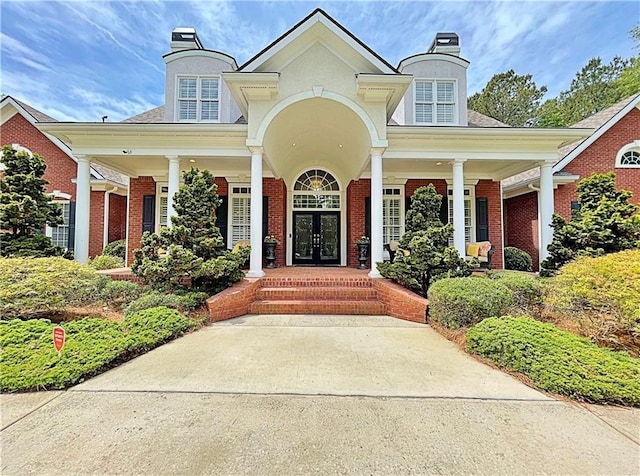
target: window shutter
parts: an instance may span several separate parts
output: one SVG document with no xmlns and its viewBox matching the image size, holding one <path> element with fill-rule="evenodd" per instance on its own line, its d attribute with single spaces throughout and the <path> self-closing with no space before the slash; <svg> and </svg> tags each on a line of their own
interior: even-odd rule
<svg viewBox="0 0 640 476">
<path fill-rule="evenodd" d="M 73 251 L 75 243 L 75 232 L 76 212 L 75 214 L 76 208 L 76 202 L 70 202 L 69 207 L 69 224 L 68 222 L 69 227 L 68 232 L 69 232 L 68 239 L 68 244 L 67 246 L 68 250 Z"/>
<path fill-rule="evenodd" d="M 442 198 L 440 211 L 439 214 L 439 218 L 443 225 L 445 225 L 449 223 L 449 219 L 448 202 L 449 202 L 448 198 L 445 194 Z"/>
<path fill-rule="evenodd" d="M 268 220 L 269 216 L 268 211 L 268 196 L 263 196 L 262 220 L 262 238 L 263 238 L 269 234 Z"/>
<path fill-rule="evenodd" d="M 142 232 L 148 231 L 152 233 L 155 231 L 155 207 L 156 199 L 155 195 L 144 195 L 143 198 L 142 226 Z"/>
<path fill-rule="evenodd" d="M 229 246 L 227 240 L 228 208 L 228 196 L 218 196 L 221 200 L 220 206 L 216 210 L 216 225 L 219 229 L 222 236 L 225 247 Z"/>
<path fill-rule="evenodd" d="M 371 237 L 371 198 L 369 197 L 365 197 L 365 233 L 364 231 L 365 236 L 370 237 Z"/>
<path fill-rule="evenodd" d="M 476 241 L 489 241 L 489 234 L 488 211 L 488 198 L 476 198 Z"/>
</svg>

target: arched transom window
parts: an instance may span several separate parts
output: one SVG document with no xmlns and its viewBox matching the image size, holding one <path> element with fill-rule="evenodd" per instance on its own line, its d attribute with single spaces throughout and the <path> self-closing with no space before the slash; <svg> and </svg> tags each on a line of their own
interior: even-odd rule
<svg viewBox="0 0 640 476">
<path fill-rule="evenodd" d="M 616 157 L 616 167 L 623 168 L 640 168 L 640 140 L 638 140 L 626 145 L 620 149 Z"/>
<path fill-rule="evenodd" d="M 326 171 L 318 169 L 313 169 L 305 172 L 300 175 L 294 184 L 293 207 L 297 209 L 306 209 L 329 208 L 337 209 L 340 208 L 340 188 L 338 183 L 332 174 Z"/>
</svg>

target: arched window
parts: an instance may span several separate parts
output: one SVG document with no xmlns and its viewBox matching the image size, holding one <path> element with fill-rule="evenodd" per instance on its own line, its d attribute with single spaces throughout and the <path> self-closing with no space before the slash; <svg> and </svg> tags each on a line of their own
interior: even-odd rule
<svg viewBox="0 0 640 476">
<path fill-rule="evenodd" d="M 323 208 L 340 209 L 340 188 L 338 182 L 332 174 L 326 171 L 318 169 L 312 169 L 301 174 L 296 181 L 293 188 L 296 192 L 293 196 L 293 205 L 294 209 L 312 209 Z"/>
<path fill-rule="evenodd" d="M 322 191 L 339 191 L 339 186 L 335 178 L 328 172 L 317 169 L 313 169 L 301 174 L 294 185 L 294 190 L 319 192 Z"/>
<path fill-rule="evenodd" d="M 616 157 L 616 161 L 615 166 L 618 168 L 640 168 L 640 140 L 638 140 L 633 142 L 622 147 L 618 153 Z"/>
</svg>

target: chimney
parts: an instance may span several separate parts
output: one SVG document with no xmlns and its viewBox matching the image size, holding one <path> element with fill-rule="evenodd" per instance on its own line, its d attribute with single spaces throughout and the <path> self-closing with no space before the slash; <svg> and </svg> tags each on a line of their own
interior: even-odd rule
<svg viewBox="0 0 640 476">
<path fill-rule="evenodd" d="M 195 29 L 190 27 L 179 27 L 172 30 L 171 41 L 171 50 L 172 52 L 190 49 L 204 49 L 199 39 Z"/>
<path fill-rule="evenodd" d="M 450 54 L 455 56 L 459 56 L 460 50 L 459 38 L 457 34 L 452 32 L 438 32 L 428 50 L 428 53 L 439 53 Z"/>
</svg>

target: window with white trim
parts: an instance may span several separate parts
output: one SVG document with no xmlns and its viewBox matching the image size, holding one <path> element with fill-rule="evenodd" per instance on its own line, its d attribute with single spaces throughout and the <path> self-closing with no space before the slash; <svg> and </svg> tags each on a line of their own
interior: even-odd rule
<svg viewBox="0 0 640 476">
<path fill-rule="evenodd" d="M 415 124 L 456 124 L 456 104 L 455 81 L 449 80 L 415 80 Z"/>
<path fill-rule="evenodd" d="M 168 186 L 166 185 L 158 184 L 156 212 L 156 231 L 159 232 L 160 228 L 168 226 Z"/>
<path fill-rule="evenodd" d="M 215 122 L 219 121 L 219 109 L 220 81 L 219 77 L 213 76 L 178 76 L 176 117 L 181 121 L 206 122 Z"/>
<path fill-rule="evenodd" d="M 403 189 L 399 187 L 385 187 L 383 190 L 383 243 L 389 243 L 392 241 L 399 241 L 402 235 L 404 211 Z"/>
<path fill-rule="evenodd" d="M 465 243 L 476 242 L 474 230 L 475 220 L 475 196 L 473 188 L 464 188 L 464 211 L 465 233 Z M 448 188 L 448 209 L 449 223 L 453 225 L 453 190 Z M 451 239 L 449 244 L 453 246 L 453 239 Z"/>
<path fill-rule="evenodd" d="M 54 245 L 67 249 L 69 245 L 69 234 L 70 230 L 69 226 L 70 220 L 70 202 L 66 201 L 65 202 L 55 201 L 53 203 L 59 204 L 62 210 L 63 224 L 57 226 L 51 227 L 47 225 L 45 229 L 45 234 L 50 237 Z"/>
<path fill-rule="evenodd" d="M 251 216 L 251 188 L 247 186 L 230 186 L 231 193 L 229 202 L 231 218 L 230 223 L 230 235 L 231 241 L 230 246 L 232 247 L 240 241 L 250 241 L 251 237 L 250 214 Z"/>
<path fill-rule="evenodd" d="M 629 150 L 625 152 L 621 155 L 620 160 L 619 167 L 640 167 L 640 149 L 638 150 Z"/>
</svg>

